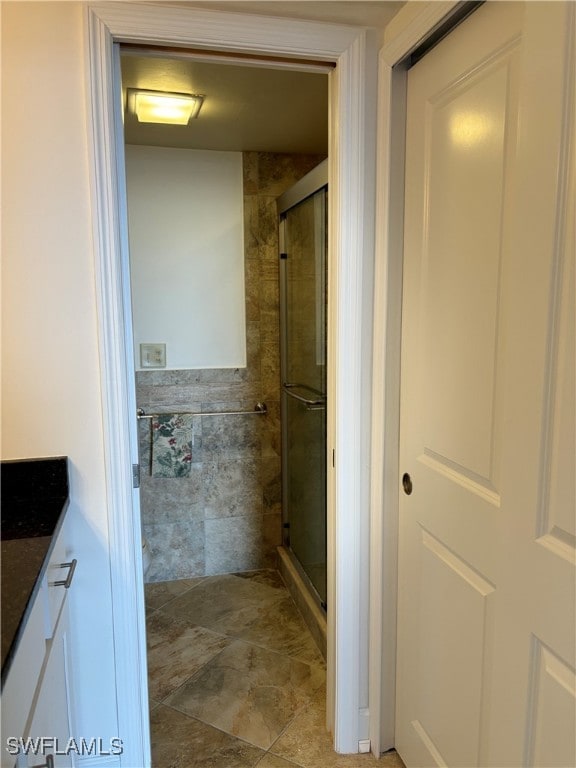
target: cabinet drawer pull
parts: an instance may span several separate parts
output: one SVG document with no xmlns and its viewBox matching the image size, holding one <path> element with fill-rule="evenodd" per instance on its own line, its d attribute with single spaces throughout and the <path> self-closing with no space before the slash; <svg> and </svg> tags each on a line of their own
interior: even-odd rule
<svg viewBox="0 0 576 768">
<path fill-rule="evenodd" d="M 48 754 L 47 756 L 46 754 L 46 762 L 42 764 L 39 764 L 35 766 L 30 767 L 33 768 L 54 768 L 54 758 L 52 754 Z"/>
<path fill-rule="evenodd" d="M 77 563 L 77 559 L 74 559 L 70 562 L 60 564 L 59 568 L 70 568 L 66 579 L 53 582 L 51 586 L 64 586 L 67 590 L 71 585 L 72 581 L 76 567 Z M 47 767 L 50 768 L 50 766 Z"/>
</svg>

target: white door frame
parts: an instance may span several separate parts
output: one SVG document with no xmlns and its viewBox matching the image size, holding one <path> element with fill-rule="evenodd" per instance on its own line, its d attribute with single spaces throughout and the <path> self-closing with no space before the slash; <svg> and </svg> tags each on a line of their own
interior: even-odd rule
<svg viewBox="0 0 576 768">
<path fill-rule="evenodd" d="M 440 25 L 449 20 L 460 4 L 451 0 L 428 3 L 416 14 L 409 3 L 393 20 L 387 31 L 386 41 L 379 54 L 376 231 L 375 251 L 372 415 L 370 577 L 371 590 L 369 628 L 369 676 L 371 681 L 369 699 L 371 749 L 376 756 L 395 745 L 396 612 L 399 493 L 399 428 L 403 242 L 404 162 L 406 119 L 406 80 L 408 56 L 434 33 Z"/>
<path fill-rule="evenodd" d="M 328 605 L 328 718 L 337 752 L 358 752 L 358 740 L 367 738 L 368 620 L 368 537 L 370 422 L 370 375 L 374 233 L 376 49 L 372 33 L 364 28 L 158 5 L 116 2 L 87 4 L 88 78 L 87 88 L 94 154 L 92 160 L 96 279 L 101 357 L 108 509 L 119 728 L 125 747 L 121 765 L 149 765 L 148 717 L 145 681 L 145 629 L 143 612 L 135 606 L 134 595 L 142 593 L 138 515 L 134 511 L 131 468 L 131 440 L 135 419 L 130 411 L 127 336 L 123 310 L 127 294 L 122 268 L 122 238 L 126 234 L 119 210 L 123 202 L 115 149 L 113 42 L 164 43 L 210 49 L 274 54 L 338 63 L 331 79 L 329 167 L 329 257 L 331 266 L 329 320 L 329 382 L 328 443 L 330 460 L 334 450 L 336 467 L 329 463 L 328 514 Z"/>
</svg>

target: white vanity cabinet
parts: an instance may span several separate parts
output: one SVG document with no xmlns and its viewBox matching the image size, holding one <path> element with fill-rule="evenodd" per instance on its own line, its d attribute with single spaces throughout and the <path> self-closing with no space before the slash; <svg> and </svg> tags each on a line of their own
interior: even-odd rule
<svg viewBox="0 0 576 768">
<path fill-rule="evenodd" d="M 52 639 L 47 647 L 46 662 L 33 712 L 29 734 L 32 741 L 42 746 L 37 755 L 29 754 L 25 765 L 29 767 L 46 764 L 46 755 L 52 755 L 54 768 L 74 765 L 73 754 L 68 747 L 71 734 L 71 717 L 73 709 L 69 653 L 69 626 L 68 605 L 65 599 Z"/>
<path fill-rule="evenodd" d="M 40 583 L 28 611 L 28 617 L 8 672 L 2 693 L 2 768 L 28 768 L 44 766 L 57 768 L 74 765 L 74 756 L 68 747 L 72 732 L 73 696 L 73 677 L 70 661 L 68 592 L 74 588 L 73 579 L 76 566 L 69 543 L 68 528 L 64 517 L 52 545 L 40 577 Z M 17 744 L 20 754 L 14 754 Z"/>
<path fill-rule="evenodd" d="M 11 663 L 2 691 L 2 747 L 0 758 L 2 768 L 12 768 L 16 765 L 21 766 L 27 764 L 20 759 L 16 764 L 19 739 L 25 737 L 37 687 L 41 678 L 46 651 L 45 630 L 45 616 L 44 603 L 39 592 L 30 609 L 25 628 Z"/>
</svg>

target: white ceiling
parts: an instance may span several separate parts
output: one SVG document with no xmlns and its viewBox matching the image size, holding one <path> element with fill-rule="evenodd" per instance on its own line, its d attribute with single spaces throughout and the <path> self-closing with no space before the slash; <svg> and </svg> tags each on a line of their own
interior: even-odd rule
<svg viewBox="0 0 576 768">
<path fill-rule="evenodd" d="M 204 94 L 205 100 L 200 115 L 187 126 L 168 126 L 140 124 L 128 110 L 125 115 L 125 140 L 130 144 L 219 150 L 285 152 L 327 155 L 328 123 L 328 75 L 323 72 L 307 72 L 234 63 L 217 63 L 169 54 L 126 52 L 122 54 L 122 75 L 124 94 L 127 87 Z M 404 4 L 400 2 L 328 1 L 310 2 L 306 0 L 259 0 L 248 2 L 241 0 L 201 1 L 190 2 L 169 2 L 174 5 L 318 20 L 383 28 Z"/>
<path fill-rule="evenodd" d="M 125 139 L 128 144 L 235 151 L 257 151 L 326 154 L 328 125 L 328 74 L 202 62 L 189 59 L 163 58 L 123 55 L 122 60 L 123 88 L 130 87 L 200 94 L 206 96 L 199 117 L 185 126 L 171 125 L 140 124 L 128 110 L 125 115 Z"/>
</svg>

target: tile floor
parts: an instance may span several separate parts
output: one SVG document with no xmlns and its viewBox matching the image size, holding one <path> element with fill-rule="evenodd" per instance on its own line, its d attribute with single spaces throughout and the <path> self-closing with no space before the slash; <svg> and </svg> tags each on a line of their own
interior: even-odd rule
<svg viewBox="0 0 576 768">
<path fill-rule="evenodd" d="M 154 768 L 367 768 L 404 768 L 399 756 L 394 751 L 377 760 L 370 755 L 345 756 L 334 753 L 325 726 L 325 664 L 278 573 L 273 570 L 146 584 L 149 682 L 151 717 L 152 760 Z"/>
</svg>

